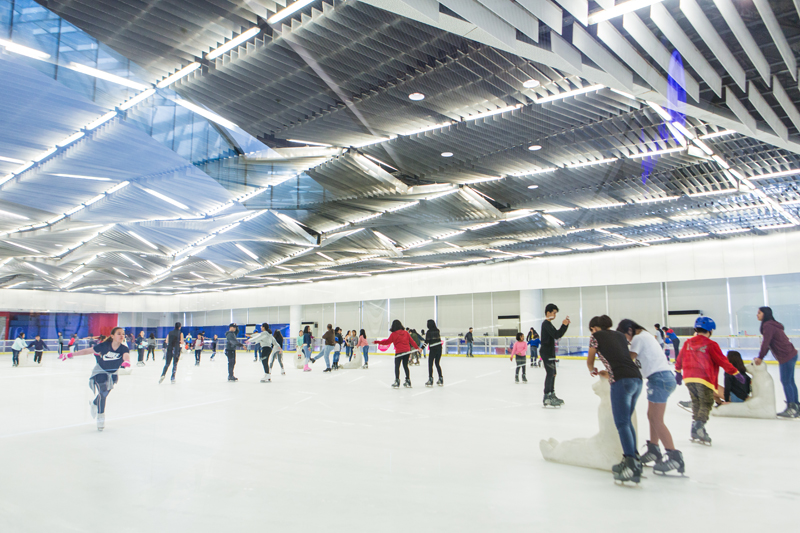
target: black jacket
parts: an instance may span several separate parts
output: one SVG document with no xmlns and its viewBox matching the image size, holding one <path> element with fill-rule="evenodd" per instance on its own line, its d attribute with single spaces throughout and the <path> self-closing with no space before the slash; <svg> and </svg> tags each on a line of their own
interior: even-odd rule
<svg viewBox="0 0 800 533">
<path fill-rule="evenodd" d="M 555 357 L 555 340 L 561 338 L 566 332 L 569 326 L 563 325 L 557 330 L 549 319 L 542 322 L 540 341 L 541 339 L 540 356 L 544 359 Z"/>
<path fill-rule="evenodd" d="M 474 342 L 472 332 L 468 332 L 465 336 L 464 340 L 466 341 L 464 342 Z"/>
<path fill-rule="evenodd" d="M 41 340 L 35 340 L 31 341 L 28 345 L 29 350 L 33 349 L 36 352 L 41 352 L 45 350 L 49 350 L 49 349 L 44 341 L 40 339 Z"/>
</svg>

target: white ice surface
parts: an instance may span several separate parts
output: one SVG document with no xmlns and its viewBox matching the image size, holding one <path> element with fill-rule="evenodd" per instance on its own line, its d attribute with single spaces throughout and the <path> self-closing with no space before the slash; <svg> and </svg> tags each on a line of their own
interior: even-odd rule
<svg viewBox="0 0 800 533">
<path fill-rule="evenodd" d="M 162 362 L 134 368 L 132 375 L 122 377 L 108 398 L 106 430 L 99 434 L 89 413 L 91 358 L 62 362 L 45 353 L 43 368 L 12 368 L 10 355 L 0 359 L 0 532 L 248 532 L 252 531 L 365 532 L 609 531 L 766 531 L 798 524 L 800 421 L 712 418 L 707 426 L 714 447 L 689 444 L 690 415 L 674 404 L 689 397 L 685 387 L 679 387 L 667 409 L 667 422 L 686 460 L 688 478 L 660 478 L 649 472 L 638 488 L 615 486 L 609 472 L 545 462 L 539 451 L 539 440 L 552 437 L 563 440 L 591 435 L 597 431 L 597 398 L 583 361 L 562 361 L 555 390 L 567 404 L 559 410 L 541 408 L 543 370 L 528 367 L 529 384 L 514 385 L 514 364 L 506 359 L 442 358 L 446 387 L 425 388 L 427 359 L 411 369 L 414 389 L 392 390 L 393 368 L 390 356 L 370 356 L 370 369 L 324 373 L 320 362 L 308 374 L 286 365 L 287 374 L 274 373 L 272 383 L 258 383 L 264 371 L 249 353 L 240 353 L 236 372 L 239 383 L 227 383 L 225 356 L 194 366 L 193 356 L 180 361 L 177 385 L 157 384 Z M 646 399 L 643 393 L 638 413 L 640 431 L 647 432 Z M 779 402 L 784 405 L 776 367 L 771 366 Z"/>
</svg>

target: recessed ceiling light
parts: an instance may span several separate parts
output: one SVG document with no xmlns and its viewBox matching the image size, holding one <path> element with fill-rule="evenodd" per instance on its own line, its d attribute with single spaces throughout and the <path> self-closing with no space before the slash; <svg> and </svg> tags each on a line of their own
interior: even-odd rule
<svg viewBox="0 0 800 533">
<path fill-rule="evenodd" d="M 523 87 L 528 88 L 534 88 L 540 85 L 540 82 L 534 79 L 529 79 L 523 83 Z"/>
<path fill-rule="evenodd" d="M 420 101 L 424 99 L 425 95 L 421 93 L 417 92 L 413 93 L 412 93 L 408 96 L 410 100 L 415 101 Z"/>
<path fill-rule="evenodd" d="M 536 185 L 530 185 L 529 184 L 528 189 L 536 189 L 540 186 Z"/>
<path fill-rule="evenodd" d="M 442 152 L 441 155 L 443 157 L 452 157 L 454 154 L 451 152 Z"/>
<path fill-rule="evenodd" d="M 542 148 L 541 145 L 532 145 L 528 147 L 528 150 L 532 151 L 536 151 L 541 149 Z"/>
</svg>

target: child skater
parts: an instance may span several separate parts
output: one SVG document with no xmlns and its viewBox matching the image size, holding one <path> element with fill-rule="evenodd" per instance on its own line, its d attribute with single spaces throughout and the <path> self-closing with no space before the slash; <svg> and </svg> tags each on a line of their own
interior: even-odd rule
<svg viewBox="0 0 800 533">
<path fill-rule="evenodd" d="M 522 373 L 522 382 L 527 384 L 526 371 L 526 365 L 525 367 L 526 360 L 527 344 L 524 340 L 524 336 L 521 332 L 516 335 L 516 340 L 511 349 L 511 355 L 510 360 L 512 360 L 516 357 L 515 383 L 520 383 L 519 375 L 521 367 Z"/>
<path fill-rule="evenodd" d="M 386 339 L 373 341 L 377 344 L 386 346 L 394 344 L 396 354 L 395 357 L 395 380 L 392 387 L 396 389 L 400 387 L 399 376 L 399 369 L 402 362 L 406 378 L 404 383 L 404 387 L 411 388 L 410 376 L 408 367 L 409 359 L 411 352 L 411 344 L 416 349 L 420 349 L 416 343 L 405 329 L 400 321 L 395 318 L 390 328 L 391 335 Z"/>
<path fill-rule="evenodd" d="M 425 344 L 429 347 L 430 353 L 428 360 L 429 379 L 425 386 L 433 387 L 433 367 L 435 365 L 439 378 L 436 384 L 443 387 L 443 376 L 440 364 L 442 353 L 442 340 L 440 336 L 440 331 L 433 319 L 428 319 L 426 325 L 428 329 L 425 338 Z"/>
<path fill-rule="evenodd" d="M 90 404 L 92 418 L 97 418 L 97 428 L 99 432 L 104 430 L 106 398 L 118 380 L 117 371 L 121 368 L 130 368 L 129 350 L 125 342 L 124 328 L 116 327 L 111 330 L 111 335 L 103 342 L 91 348 L 65 354 L 59 357 L 63 360 L 76 356 L 94 354 L 97 363 L 92 372 L 89 382 L 90 388 L 96 393 L 96 397 Z"/>
</svg>

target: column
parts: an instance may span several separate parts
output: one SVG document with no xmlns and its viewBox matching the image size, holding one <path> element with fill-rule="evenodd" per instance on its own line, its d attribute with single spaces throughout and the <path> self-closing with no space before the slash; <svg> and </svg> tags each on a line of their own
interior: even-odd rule
<svg viewBox="0 0 800 533">
<path fill-rule="evenodd" d="M 520 325 L 522 333 L 526 334 L 532 326 L 538 333 L 544 317 L 543 289 L 529 289 L 527 290 L 520 290 Z"/>
<path fill-rule="evenodd" d="M 298 333 L 302 328 L 302 305 L 290 305 L 289 313 L 290 323 L 289 333 L 292 338 L 296 337 Z"/>
</svg>

